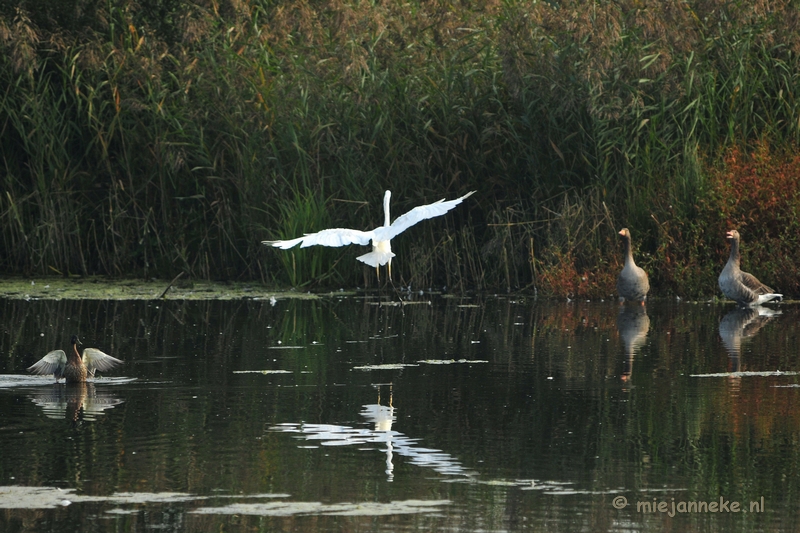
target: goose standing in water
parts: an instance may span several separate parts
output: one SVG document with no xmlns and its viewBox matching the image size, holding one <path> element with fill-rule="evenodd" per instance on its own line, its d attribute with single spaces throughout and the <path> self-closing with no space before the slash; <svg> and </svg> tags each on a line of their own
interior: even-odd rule
<svg viewBox="0 0 800 533">
<path fill-rule="evenodd" d="M 392 223 L 390 219 L 390 202 L 391 192 L 386 190 L 383 203 L 385 217 L 384 225 L 369 231 L 341 228 L 326 229 L 291 240 L 261 241 L 263 244 L 287 250 L 299 244 L 301 248 L 317 245 L 333 247 L 339 247 L 351 244 L 369 245 L 372 240 L 372 251 L 356 258 L 356 259 L 376 268 L 388 264 L 388 272 L 391 279 L 391 260 L 395 255 L 391 250 L 390 240 L 418 222 L 445 214 L 476 191 L 472 191 L 459 198 L 447 202 L 443 199 L 433 203 L 416 207 L 398 218 Z"/>
<path fill-rule="evenodd" d="M 754 275 L 741 271 L 740 266 L 740 253 L 739 248 L 740 236 L 737 230 L 730 230 L 726 235 L 731 244 L 731 250 L 729 258 L 718 280 L 719 287 L 725 296 L 744 306 L 756 306 L 774 300 L 782 300 L 782 294 L 774 293 L 773 289 L 763 284 Z"/>
<path fill-rule="evenodd" d="M 55 350 L 48 353 L 39 361 L 26 370 L 41 375 L 53 374 L 57 383 L 60 378 L 64 377 L 67 383 L 84 383 L 88 377 L 94 377 L 96 370 L 106 371 L 124 362 L 94 348 L 87 348 L 80 354 L 77 347 L 80 342 L 77 335 L 71 337 L 72 350 L 68 355 L 62 350 Z"/>
<path fill-rule="evenodd" d="M 625 261 L 624 266 L 618 277 L 617 284 L 617 290 L 621 303 L 625 300 L 633 301 L 637 301 L 644 305 L 649 289 L 649 280 L 646 272 L 635 264 L 632 253 L 631 244 L 631 235 L 628 228 L 624 228 L 618 232 L 623 240 L 625 248 Z"/>
</svg>

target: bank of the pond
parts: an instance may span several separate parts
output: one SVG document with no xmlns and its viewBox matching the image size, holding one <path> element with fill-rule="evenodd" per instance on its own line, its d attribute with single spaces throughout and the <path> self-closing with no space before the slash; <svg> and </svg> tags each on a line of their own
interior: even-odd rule
<svg viewBox="0 0 800 533">
<path fill-rule="evenodd" d="M 0 277 L 0 298 L 16 299 L 63 300 L 83 299 L 90 300 L 229 300 L 247 299 L 262 300 L 294 298 L 298 299 L 316 299 L 323 295 L 303 291 L 270 289 L 258 283 L 195 281 L 177 281 L 171 284 L 169 280 L 152 280 L 110 279 L 102 277 L 69 278 L 49 277 L 25 278 L 21 277 Z M 335 294 L 351 294 L 343 291 Z"/>
</svg>

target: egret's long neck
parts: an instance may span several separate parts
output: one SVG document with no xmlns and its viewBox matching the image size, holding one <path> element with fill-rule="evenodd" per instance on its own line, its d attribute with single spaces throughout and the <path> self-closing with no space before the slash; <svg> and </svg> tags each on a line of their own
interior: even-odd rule
<svg viewBox="0 0 800 533">
<path fill-rule="evenodd" d="M 385 217 L 384 226 L 387 227 L 391 225 L 390 216 L 390 203 L 391 191 L 387 190 L 384 197 L 384 207 Z"/>
</svg>

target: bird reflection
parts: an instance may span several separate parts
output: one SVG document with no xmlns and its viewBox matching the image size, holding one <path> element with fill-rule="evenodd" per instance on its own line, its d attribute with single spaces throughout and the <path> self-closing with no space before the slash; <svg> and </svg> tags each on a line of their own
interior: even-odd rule
<svg viewBox="0 0 800 533">
<path fill-rule="evenodd" d="M 49 388 L 37 390 L 29 395 L 32 401 L 42 409 L 47 417 L 53 419 L 66 419 L 74 423 L 96 420 L 104 411 L 122 403 L 123 401 L 105 392 L 97 392 L 94 383 L 83 382 L 64 385 L 55 385 Z"/>
<path fill-rule="evenodd" d="M 632 374 L 632 369 L 635 355 L 644 343 L 649 330 L 650 320 L 647 314 L 644 306 L 622 306 L 617 318 L 617 328 L 625 349 L 625 358 L 621 380 L 628 381 Z"/>
<path fill-rule="evenodd" d="M 377 404 L 362 405 L 361 415 L 373 424 L 374 429 L 360 428 L 329 424 L 287 423 L 274 426 L 269 430 L 298 434 L 299 438 L 311 441 L 319 441 L 321 446 L 363 445 L 371 443 L 385 443 L 386 463 L 386 472 L 388 481 L 392 481 L 394 477 L 393 459 L 396 455 L 408 458 L 410 464 L 431 468 L 440 474 L 471 477 L 473 473 L 464 468 L 455 458 L 439 450 L 418 446 L 417 440 L 392 429 L 392 425 L 396 421 L 395 410 L 393 406 L 390 392 L 389 405 L 382 405 L 379 398 Z"/>
<path fill-rule="evenodd" d="M 374 423 L 375 431 L 375 439 L 371 442 L 386 442 L 386 468 L 387 480 L 391 482 L 394 478 L 393 471 L 394 470 L 393 461 L 392 425 L 396 418 L 394 415 L 394 408 L 392 404 L 392 390 L 390 386 L 388 406 L 381 405 L 380 388 L 379 388 L 377 404 L 364 405 L 360 415 Z M 380 439 L 382 435 L 385 439 Z"/>
<path fill-rule="evenodd" d="M 742 339 L 752 337 L 774 317 L 781 314 L 781 311 L 775 310 L 760 306 L 743 308 L 738 307 L 726 314 L 720 322 L 719 327 L 719 334 L 726 349 L 729 353 L 731 372 L 740 372 L 740 363 Z"/>
</svg>

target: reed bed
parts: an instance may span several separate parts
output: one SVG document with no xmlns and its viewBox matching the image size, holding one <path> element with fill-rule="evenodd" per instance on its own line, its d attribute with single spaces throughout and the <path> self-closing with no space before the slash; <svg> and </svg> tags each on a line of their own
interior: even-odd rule
<svg viewBox="0 0 800 533">
<path fill-rule="evenodd" d="M 553 295 L 602 296 L 612 295 L 621 253 L 615 232 L 625 225 L 632 230 L 638 262 L 650 272 L 655 294 L 712 295 L 726 254 L 725 228 L 736 225 L 743 233 L 745 258 L 759 277 L 788 293 L 798 293 L 800 278 L 795 266 L 798 176 L 792 154 L 800 142 L 798 9 L 794 2 L 703 1 L 679 3 L 637 1 L 549 3 L 513 1 L 452 4 L 444 1 L 379 2 L 312 0 L 288 3 L 263 0 L 132 2 L 105 4 L 83 0 L 62 4 L 5 3 L 0 9 L 0 151 L 3 192 L 0 196 L 0 271 L 7 273 L 154 277 L 252 280 L 299 287 L 375 286 L 375 272 L 355 261 L 362 249 L 273 250 L 259 243 L 331 227 L 372 228 L 382 222 L 382 190 L 392 189 L 394 216 L 414 206 L 475 189 L 480 192 L 446 216 L 411 229 L 393 242 L 395 281 L 403 286 L 527 290 Z"/>
</svg>

